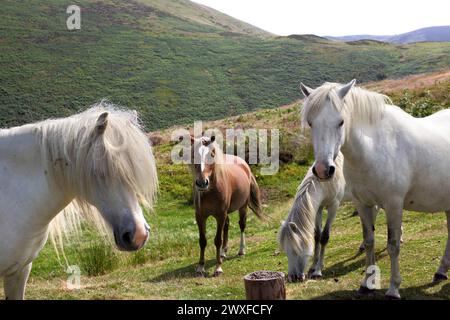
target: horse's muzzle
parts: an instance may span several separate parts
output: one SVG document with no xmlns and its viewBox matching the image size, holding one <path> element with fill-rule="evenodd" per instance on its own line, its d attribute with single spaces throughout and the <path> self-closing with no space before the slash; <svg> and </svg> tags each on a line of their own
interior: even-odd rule
<svg viewBox="0 0 450 320">
<path fill-rule="evenodd" d="M 149 233 L 150 227 L 145 223 L 144 230 L 137 232 L 135 227 L 125 229 L 121 230 L 114 230 L 114 236 L 115 242 L 119 250 L 124 251 L 134 251 L 138 250 L 143 247 L 146 243 L 149 237 Z"/>
<path fill-rule="evenodd" d="M 195 183 L 197 188 L 201 190 L 206 190 L 208 188 L 209 184 L 209 180 L 207 179 L 196 179 Z"/>
<path fill-rule="evenodd" d="M 317 163 L 313 166 L 312 170 L 313 174 L 318 178 L 321 180 L 327 180 L 333 177 L 335 170 L 336 169 L 334 165 L 325 165 L 321 163 Z"/>
</svg>

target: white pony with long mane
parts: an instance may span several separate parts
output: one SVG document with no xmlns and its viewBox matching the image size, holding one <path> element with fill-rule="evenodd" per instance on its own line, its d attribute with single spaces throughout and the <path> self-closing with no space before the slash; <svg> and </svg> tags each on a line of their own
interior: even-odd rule
<svg viewBox="0 0 450 320">
<path fill-rule="evenodd" d="M 149 235 L 149 228 L 144 218 L 140 204 L 148 208 L 152 207 L 157 187 L 157 176 L 154 158 L 147 138 L 138 124 L 135 112 L 118 110 L 104 103 L 100 103 L 84 112 L 67 118 L 50 120 L 8 129 L 0 130 L 0 275 L 4 279 L 4 291 L 7 299 L 23 299 L 26 285 L 33 261 L 46 242 L 51 221 L 57 217 L 52 224 L 53 233 L 56 238 L 72 227 L 77 228 L 79 216 L 72 212 L 59 214 L 66 206 L 76 210 L 102 228 L 101 216 L 112 230 L 118 249 L 130 251 L 140 249 L 146 242 Z"/>
<path fill-rule="evenodd" d="M 380 205 L 386 212 L 388 231 L 387 247 L 391 262 L 391 272 L 390 285 L 386 294 L 387 298 L 400 298 L 399 288 L 401 281 L 399 265 L 399 257 L 403 209 L 426 212 L 446 211 L 448 232 L 450 233 L 450 110 L 444 110 L 425 118 L 417 119 L 392 104 L 387 96 L 354 87 L 355 80 L 345 85 L 327 83 L 314 90 L 302 84 L 301 89 L 307 98 L 302 109 L 302 125 L 311 127 L 315 158 L 314 171 L 318 177 L 325 180 L 332 178 L 335 170 L 335 160 L 340 150 L 345 157 L 344 172 L 345 178 L 352 186 L 353 199 L 363 223 L 363 232 L 367 256 L 366 263 L 367 267 L 375 265 L 374 240 L 374 229 L 376 213 L 375 206 Z M 450 265 L 450 243 L 449 239 L 439 268 L 434 277 L 435 281 L 447 279 L 447 272 Z M 361 294 L 371 293 L 374 289 L 368 282 L 371 273 L 366 273 L 359 290 Z"/>
<path fill-rule="evenodd" d="M 348 188 L 346 191 L 346 184 L 343 172 L 343 157 L 340 153 L 336 160 L 336 172 L 331 180 L 321 182 L 313 173 L 313 167 L 310 168 L 298 188 L 293 205 L 287 218 L 283 223 L 280 229 L 279 236 L 279 243 L 281 247 L 287 255 L 288 259 L 288 282 L 304 281 L 306 277 L 305 273 L 310 257 L 314 254 L 313 262 L 307 275 L 312 279 L 316 279 L 322 277 L 322 271 L 324 264 L 325 249 L 330 237 L 331 228 L 336 216 L 338 207 L 342 201 L 347 201 L 351 200 Z M 324 227 L 322 231 L 322 213 L 323 209 L 327 209 L 327 219 Z"/>
</svg>

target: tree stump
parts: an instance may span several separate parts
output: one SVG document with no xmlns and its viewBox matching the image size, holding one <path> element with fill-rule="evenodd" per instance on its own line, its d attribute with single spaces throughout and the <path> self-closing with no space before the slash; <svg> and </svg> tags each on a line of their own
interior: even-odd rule
<svg viewBox="0 0 450 320">
<path fill-rule="evenodd" d="M 285 277 L 284 273 L 280 272 L 268 271 L 256 271 L 245 276 L 244 279 L 246 294 L 246 300 L 286 300 Z"/>
</svg>

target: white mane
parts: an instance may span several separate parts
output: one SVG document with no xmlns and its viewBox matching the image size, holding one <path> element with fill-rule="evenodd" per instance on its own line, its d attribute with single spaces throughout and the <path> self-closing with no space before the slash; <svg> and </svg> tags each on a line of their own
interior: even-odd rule
<svg viewBox="0 0 450 320">
<path fill-rule="evenodd" d="M 336 166 L 336 172 L 332 179 L 327 181 L 320 181 L 312 172 L 312 168 L 310 168 L 298 188 L 293 205 L 287 218 L 280 229 L 279 236 L 279 242 L 282 248 L 286 251 L 287 246 L 291 246 L 299 256 L 305 250 L 309 251 L 314 245 L 314 237 L 315 221 L 318 208 L 322 205 L 322 201 L 336 195 L 338 184 L 343 178 L 343 156 L 340 152 L 335 162 Z M 294 227 L 300 232 L 294 232 L 288 224 L 294 224 Z"/>
<path fill-rule="evenodd" d="M 338 95 L 338 91 L 342 86 L 342 84 L 332 83 L 326 83 L 315 89 L 304 102 L 301 112 L 302 127 L 306 127 L 309 121 L 318 113 L 328 100 L 331 101 L 332 106 L 342 114 L 346 122 L 362 124 L 373 124 L 379 121 L 383 116 L 385 110 L 386 104 L 391 104 L 390 98 L 384 95 L 357 87 L 353 87 L 345 97 L 343 102 Z"/>
<path fill-rule="evenodd" d="M 34 124 L 40 136 L 43 162 L 49 175 L 57 185 L 69 186 L 76 197 L 50 224 L 50 238 L 62 247 L 63 235 L 73 230 L 80 231 L 80 216 L 91 222 L 105 235 L 106 230 L 104 221 L 96 209 L 86 201 L 93 192 L 108 192 L 108 185 L 114 181 L 119 181 L 127 186 L 130 190 L 134 191 L 139 201 L 145 208 L 152 209 L 158 183 L 155 162 L 149 141 L 139 125 L 136 112 L 120 110 L 104 101 L 81 113 L 67 118 L 48 120 Z M 100 136 L 93 135 L 98 117 L 104 112 L 108 112 L 108 121 L 105 132 Z"/>
</svg>

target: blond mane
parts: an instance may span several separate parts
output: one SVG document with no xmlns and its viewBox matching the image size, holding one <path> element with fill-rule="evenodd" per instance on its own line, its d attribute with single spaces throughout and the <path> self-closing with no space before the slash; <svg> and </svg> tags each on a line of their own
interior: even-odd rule
<svg viewBox="0 0 450 320">
<path fill-rule="evenodd" d="M 89 221 L 103 234 L 107 234 L 107 228 L 97 209 L 87 201 L 94 192 L 108 192 L 108 185 L 118 181 L 134 191 L 141 205 L 148 209 L 152 209 L 158 186 L 156 167 L 150 144 L 139 123 L 135 112 L 123 110 L 103 101 L 85 111 L 67 118 L 46 120 L 35 125 L 40 137 L 43 162 L 49 175 L 57 186 L 66 188 L 77 197 L 50 223 L 50 238 L 62 248 L 63 236 L 73 231 L 80 232 L 81 228 L 81 219 Z M 108 115 L 108 121 L 105 132 L 100 136 L 94 135 L 97 118 L 106 111 Z"/>
</svg>

